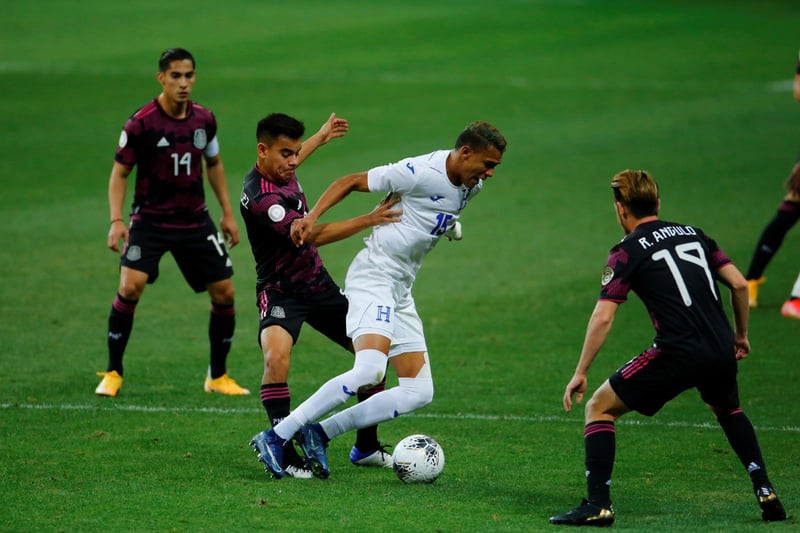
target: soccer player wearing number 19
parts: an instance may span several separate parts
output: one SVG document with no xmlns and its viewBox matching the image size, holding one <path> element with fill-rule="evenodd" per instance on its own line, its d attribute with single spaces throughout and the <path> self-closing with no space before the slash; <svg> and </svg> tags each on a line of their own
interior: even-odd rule
<svg viewBox="0 0 800 533">
<path fill-rule="evenodd" d="M 696 227 L 658 220 L 660 203 L 656 181 L 643 170 L 626 170 L 615 175 L 611 182 L 618 221 L 627 235 L 611 250 L 602 278 L 602 290 L 588 325 L 585 340 L 576 369 L 564 392 L 563 405 L 567 413 L 572 409 L 574 395 L 581 402 L 587 386 L 587 371 L 609 334 L 617 308 L 625 302 L 631 290 L 639 296 L 649 311 L 656 333 L 653 345 L 624 365 L 596 390 L 586 405 L 584 435 L 588 495 L 578 507 L 549 519 L 552 524 L 607 526 L 615 521 L 609 490 L 615 454 L 615 420 L 633 410 L 651 417 L 666 403 L 687 389 L 696 388 L 717 419 L 734 451 L 749 474 L 764 521 L 785 521 L 786 514 L 769 480 L 765 463 L 752 425 L 740 407 L 737 380 L 737 360 L 745 358 L 750 350 L 747 332 L 749 306 L 746 280 L 715 242 Z M 717 279 L 730 289 L 734 323 L 733 331 L 722 305 Z"/>
</svg>

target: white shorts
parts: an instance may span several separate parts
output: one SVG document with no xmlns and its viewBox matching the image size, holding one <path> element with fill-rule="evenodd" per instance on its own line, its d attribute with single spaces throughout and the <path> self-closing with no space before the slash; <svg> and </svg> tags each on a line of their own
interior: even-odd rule
<svg viewBox="0 0 800 533">
<path fill-rule="evenodd" d="M 362 250 L 351 263 L 346 276 L 344 292 L 349 304 L 346 322 L 347 334 L 353 339 L 365 334 L 377 334 L 391 339 L 389 357 L 411 352 L 427 352 L 422 322 L 417 312 L 410 288 L 389 278 L 383 271 L 368 260 L 368 251 Z"/>
</svg>

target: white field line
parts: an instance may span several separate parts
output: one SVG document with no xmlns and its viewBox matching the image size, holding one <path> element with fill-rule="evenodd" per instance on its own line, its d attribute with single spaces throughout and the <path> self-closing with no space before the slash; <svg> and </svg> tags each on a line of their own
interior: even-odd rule
<svg viewBox="0 0 800 533">
<path fill-rule="evenodd" d="M 125 405 L 115 404 L 109 407 L 85 404 L 44 404 L 0 403 L 0 408 L 6 409 L 53 410 L 110 412 L 117 411 L 152 413 L 188 413 L 211 414 L 263 414 L 263 410 L 254 408 L 183 407 L 148 406 L 136 405 Z M 579 416 L 572 417 L 563 416 L 525 416 L 487 415 L 467 413 L 446 414 L 428 413 L 410 413 L 402 417 L 446 420 L 515 422 L 530 423 L 543 423 L 548 422 L 578 424 L 583 422 Z M 712 421 L 702 423 L 686 422 L 662 422 L 654 418 L 640 419 L 629 419 L 620 419 L 617 423 L 623 425 L 651 427 L 677 427 L 684 428 L 717 429 L 719 425 Z M 800 433 L 800 426 L 756 426 L 757 431 L 770 431 L 794 433 Z"/>
</svg>

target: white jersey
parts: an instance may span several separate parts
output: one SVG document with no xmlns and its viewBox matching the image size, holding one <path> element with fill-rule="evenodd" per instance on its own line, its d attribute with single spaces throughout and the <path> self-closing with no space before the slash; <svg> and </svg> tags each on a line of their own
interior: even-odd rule
<svg viewBox="0 0 800 533">
<path fill-rule="evenodd" d="M 453 185 L 446 175 L 446 161 L 450 150 L 439 150 L 425 155 L 407 158 L 395 163 L 370 169 L 368 173 L 368 186 L 370 191 L 392 193 L 402 199 L 396 207 L 403 210 L 401 222 L 384 224 L 373 228 L 371 235 L 365 239 L 370 263 L 408 287 L 412 284 L 424 258 L 433 248 L 445 232 L 452 228 L 470 199 L 479 192 L 482 186 L 482 180 L 473 188 Z"/>
</svg>

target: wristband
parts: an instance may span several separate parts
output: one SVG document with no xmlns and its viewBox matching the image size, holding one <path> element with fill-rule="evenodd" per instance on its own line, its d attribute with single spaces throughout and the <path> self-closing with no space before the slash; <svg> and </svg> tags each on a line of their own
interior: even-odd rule
<svg viewBox="0 0 800 533">
<path fill-rule="evenodd" d="M 120 218 L 115 218 L 110 221 L 110 225 L 118 221 L 123 222 L 124 222 L 124 219 Z"/>
</svg>

